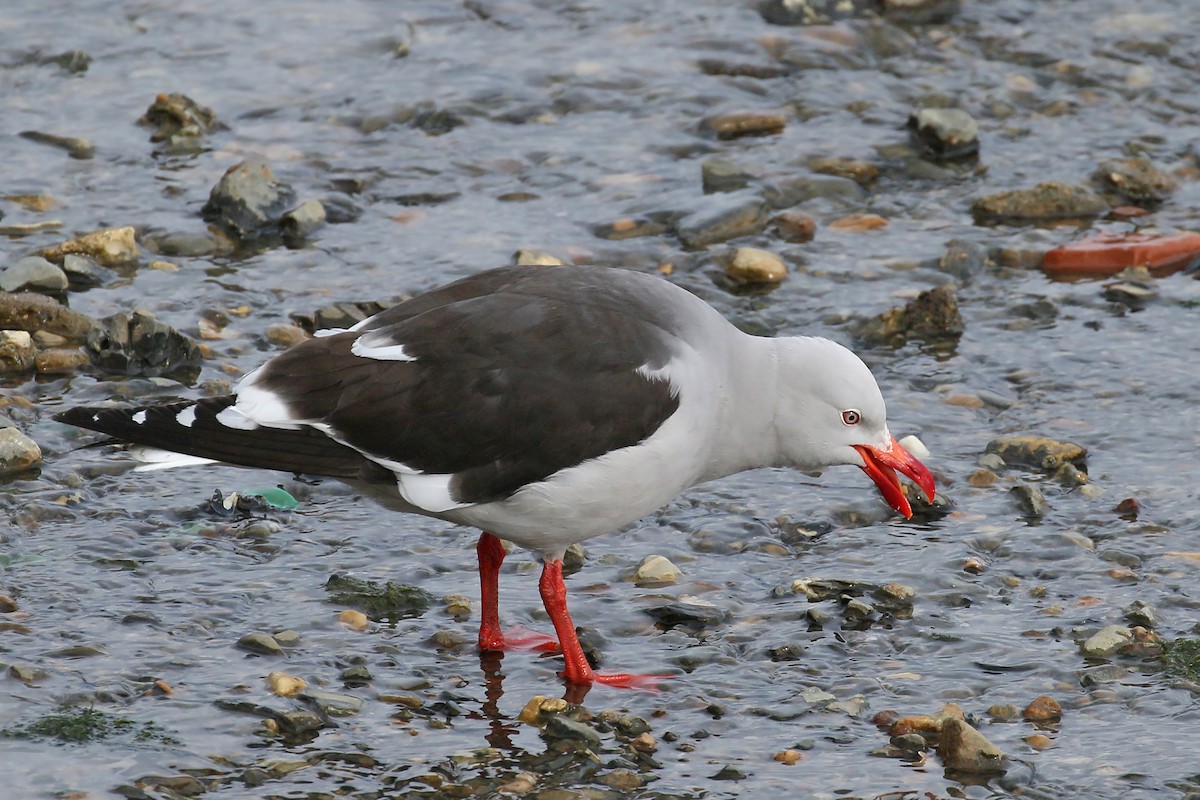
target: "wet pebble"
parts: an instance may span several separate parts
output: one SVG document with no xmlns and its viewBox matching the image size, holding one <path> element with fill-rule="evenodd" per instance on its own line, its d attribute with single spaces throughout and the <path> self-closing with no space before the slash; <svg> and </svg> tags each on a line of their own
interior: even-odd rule
<svg viewBox="0 0 1200 800">
<path fill-rule="evenodd" d="M 81 255 L 89 257 L 102 266 L 111 267 L 136 261 L 140 256 L 140 249 L 137 243 L 134 227 L 120 227 L 97 230 L 41 250 L 41 256 L 50 261 L 59 263 L 68 255 Z"/>
<path fill-rule="evenodd" d="M 1058 182 L 1043 182 L 1031 189 L 1009 190 L 981 197 L 972 204 L 972 212 L 980 222 L 1008 221 L 1013 222 L 1029 222 L 1043 220 L 1090 218 L 1102 214 L 1108 210 L 1108 204 L 1099 196 L 1086 187 Z"/>
<path fill-rule="evenodd" d="M 267 327 L 264 335 L 270 343 L 287 348 L 302 342 L 312 337 L 304 329 L 293 323 L 273 323 Z"/>
<path fill-rule="evenodd" d="M 910 113 L 908 125 L 914 139 L 927 155 L 938 160 L 953 160 L 976 157 L 979 151 L 978 123 L 967 111 L 954 108 L 924 108 Z"/>
<path fill-rule="evenodd" d="M 887 219 L 877 214 L 855 214 L 836 219 L 828 223 L 827 227 L 832 230 L 836 230 L 860 233 L 885 228 L 890 224 Z"/>
<path fill-rule="evenodd" d="M 284 212 L 295 205 L 296 195 L 291 186 L 279 180 L 265 163 L 258 161 L 246 161 L 229 168 L 211 192 L 208 200 L 200 212 L 205 220 L 216 224 L 236 239 L 245 240 L 274 229 Z"/>
<path fill-rule="evenodd" d="M 598 777 L 599 782 L 621 792 L 631 792 L 643 786 L 647 780 L 633 770 L 621 768 Z"/>
<path fill-rule="evenodd" d="M 0 475 L 13 475 L 35 467 L 41 463 L 42 455 L 40 448 L 37 443 L 14 427 L 2 427 L 0 431 Z"/>
<path fill-rule="evenodd" d="M 43 258 L 36 256 L 23 258 L 0 272 L 0 290 L 7 292 L 30 291 L 38 292 L 61 293 L 67 289 L 68 279 L 64 271 L 59 267 Z"/>
<path fill-rule="evenodd" d="M 96 262 L 86 256 L 75 254 L 68 254 L 63 257 L 61 268 L 67 279 L 70 289 L 79 290 L 101 285 L 107 281 L 114 274 L 105 268 L 100 267 Z"/>
<path fill-rule="evenodd" d="M 248 652 L 265 655 L 281 655 L 284 651 L 282 646 L 269 634 L 256 632 L 244 635 L 237 641 L 237 647 Z"/>
<path fill-rule="evenodd" d="M 665 557 L 660 555 L 647 555 L 636 567 L 633 576 L 634 582 L 639 586 L 649 586 L 675 583 L 682 574 L 681 570 Z"/>
<path fill-rule="evenodd" d="M 347 609 L 340 612 L 337 617 L 338 621 L 355 631 L 363 631 L 369 626 L 369 618 L 363 612 L 353 609 Z"/>
<path fill-rule="evenodd" d="M 725 273 L 734 280 L 745 283 L 777 283 L 786 279 L 788 273 L 786 264 L 780 257 L 768 251 L 750 247 L 739 247 L 721 258 Z"/>
<path fill-rule="evenodd" d="M 19 606 L 13 598 L 8 595 L 0 594 L 0 613 L 11 613 L 19 610 Z"/>
<path fill-rule="evenodd" d="M 266 677 L 268 688 L 274 693 L 283 697 L 291 697 L 296 695 L 307 688 L 308 684 L 304 679 L 281 671 L 271 671 Z"/>
<path fill-rule="evenodd" d="M 1062 718 L 1062 707 L 1055 699 L 1047 695 L 1042 695 L 1037 697 L 1026 706 L 1020 715 L 1027 721 L 1038 723 L 1057 721 Z"/>
<path fill-rule="evenodd" d="M 875 182 L 879 176 L 879 169 L 876 165 L 869 162 L 848 158 L 819 156 L 808 159 L 806 165 L 813 172 L 847 178 L 865 187 Z"/>
<path fill-rule="evenodd" d="M 788 765 L 793 765 L 799 762 L 803 758 L 803 754 L 799 750 L 788 748 L 790 749 L 775 753 L 772 757 L 774 761 Z"/>
<path fill-rule="evenodd" d="M 732 192 L 746 188 L 755 180 L 755 176 L 748 171 L 725 159 L 717 158 L 710 158 L 701 163 L 701 177 L 703 190 L 705 194 Z"/>
<path fill-rule="evenodd" d="M 992 720 L 1004 722 L 1013 721 L 1021 717 L 1022 712 L 1013 704 L 1006 703 L 1004 704 L 994 704 L 987 709 L 986 713 Z"/>
<path fill-rule="evenodd" d="M 785 117 L 781 114 L 773 112 L 746 111 L 713 115 L 701 120 L 700 131 L 724 140 L 734 139 L 749 136 L 762 136 L 776 134 L 782 132 L 786 123 Z"/>
<path fill-rule="evenodd" d="M 788 209 L 801 203 L 812 200 L 826 200 L 838 205 L 847 206 L 858 206 L 867 193 L 855 180 L 834 175 L 814 174 L 801 174 L 768 182 L 762 186 L 762 198 L 774 209 Z"/>
<path fill-rule="evenodd" d="M 50 672 L 43 668 L 31 664 L 23 663 L 13 663 L 8 666 L 8 675 L 12 678 L 28 685 L 32 685 L 45 680 L 50 677 Z"/>
<path fill-rule="evenodd" d="M 666 222 L 659 219 L 647 217 L 626 217 L 610 223 L 593 227 L 593 234 L 599 238 L 611 240 L 620 240 L 659 235 L 666 232 L 669 228 Z"/>
<path fill-rule="evenodd" d="M 835 20 L 856 16 L 860 16 L 869 11 L 873 12 L 877 10 L 877 0 L 765 0 L 759 4 L 759 12 L 767 23 L 783 26 L 797 26 L 826 25 Z"/>
</svg>

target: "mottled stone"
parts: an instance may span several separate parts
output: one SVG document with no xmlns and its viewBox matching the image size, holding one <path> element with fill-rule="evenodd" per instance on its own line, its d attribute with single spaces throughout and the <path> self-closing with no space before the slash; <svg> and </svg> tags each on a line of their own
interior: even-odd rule
<svg viewBox="0 0 1200 800">
<path fill-rule="evenodd" d="M 1101 163 L 1093 175 L 1093 179 L 1102 191 L 1113 191 L 1121 198 L 1131 203 L 1155 206 L 1167 200 L 1178 187 L 1178 181 L 1170 174 L 1156 167 L 1148 158 L 1141 157 L 1108 160 Z"/>
<path fill-rule="evenodd" d="M 295 204 L 295 193 L 291 186 L 278 180 L 267 164 L 257 161 L 244 161 L 228 169 L 214 188 L 201 212 L 203 218 L 218 225 L 228 234 L 239 240 L 245 240 L 275 229 L 285 211 Z"/>
<path fill-rule="evenodd" d="M 908 119 L 908 126 L 914 138 L 925 154 L 932 158 L 946 161 L 977 157 L 979 151 L 978 124 L 970 114 L 960 109 L 950 108 L 924 108 L 913 112 Z"/>
<path fill-rule="evenodd" d="M 1100 659 L 1109 658 L 1134 641 L 1134 635 L 1130 628 L 1118 625 L 1109 625 L 1092 635 L 1081 644 L 1081 651 L 1086 657 Z"/>
<path fill-rule="evenodd" d="M 756 196 L 739 193 L 713 196 L 718 199 L 677 221 L 675 228 L 677 236 L 687 248 L 699 249 L 720 242 L 761 232 L 767 225 L 767 216 L 764 202 Z"/>
<path fill-rule="evenodd" d="M 71 254 L 88 256 L 102 266 L 111 267 L 135 261 L 140 257 L 140 249 L 137 243 L 134 227 L 120 227 L 97 230 L 42 250 L 41 255 L 47 260 L 58 263 L 64 260 L 65 256 Z"/>
<path fill-rule="evenodd" d="M 27 332 L 22 330 L 0 330 L 0 373 L 22 373 L 33 369 L 36 356 L 36 352 L 31 335 Z"/>
<path fill-rule="evenodd" d="M 1087 455 L 1087 450 L 1080 445 L 1038 436 L 998 437 L 989 442 L 985 449 L 987 453 L 998 455 L 1006 464 L 1023 466 L 1036 469 L 1047 474 L 1052 474 L 1065 463 L 1072 463 L 1082 467 Z"/>
<path fill-rule="evenodd" d="M 681 570 L 665 557 L 660 555 L 647 555 L 636 567 L 633 578 L 635 583 L 640 586 L 668 584 L 675 583 L 682 574 Z"/>
<path fill-rule="evenodd" d="M 1026 720 L 1032 722 L 1047 722 L 1059 720 L 1062 715 L 1061 705 L 1053 698 L 1047 695 L 1041 695 L 1030 702 L 1022 712 L 1022 717 Z"/>
<path fill-rule="evenodd" d="M 1065 219 L 1083 219 L 1095 217 L 1107 211 L 1109 206 L 1103 199 L 1088 188 L 1059 182 L 1043 182 L 1030 189 L 1004 191 L 978 198 L 972 205 L 972 212 L 978 220 L 983 222 L 1006 221 L 1014 222 Z"/>
<path fill-rule="evenodd" d="M 720 139 L 725 140 L 751 136 L 761 136 L 781 133 L 785 126 L 786 119 L 782 114 L 771 112 L 748 111 L 712 115 L 701 121 L 701 131 L 715 136 Z"/>
<path fill-rule="evenodd" d="M 42 457 L 41 451 L 37 443 L 15 428 L 11 427 L 0 428 L 0 475 L 9 475 L 25 471 L 34 467 L 41 463 Z"/>
</svg>

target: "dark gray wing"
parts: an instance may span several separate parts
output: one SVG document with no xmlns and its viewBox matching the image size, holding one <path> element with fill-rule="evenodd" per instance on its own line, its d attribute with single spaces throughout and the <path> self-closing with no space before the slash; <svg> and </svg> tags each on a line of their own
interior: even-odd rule
<svg viewBox="0 0 1200 800">
<path fill-rule="evenodd" d="M 617 272 L 598 268 L 507 268 L 468 278 L 389 309 L 355 330 L 305 342 L 266 363 L 252 384 L 281 400 L 292 418 L 328 427 L 330 435 L 359 451 L 425 473 L 451 475 L 450 492 L 458 503 L 481 503 L 506 498 L 522 486 L 615 449 L 635 445 L 650 436 L 678 408 L 679 400 L 668 382 L 645 374 L 665 366 L 679 344 L 661 322 L 659 311 Z M 370 357 L 370 353 L 394 353 L 402 345 L 405 360 Z M 350 350 L 360 337 L 369 344 L 361 357 Z"/>
</svg>

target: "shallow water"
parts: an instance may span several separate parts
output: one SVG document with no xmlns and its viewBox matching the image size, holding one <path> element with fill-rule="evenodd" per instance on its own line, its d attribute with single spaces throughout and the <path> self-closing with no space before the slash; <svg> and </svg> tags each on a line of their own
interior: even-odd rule
<svg viewBox="0 0 1200 800">
<path fill-rule="evenodd" d="M 1036 252 L 1080 236 L 1077 227 L 976 227 L 968 209 L 974 196 L 1052 179 L 1083 183 L 1101 160 L 1146 151 L 1166 170 L 1196 167 L 1200 16 L 1189 2 L 971 2 L 946 26 L 878 26 L 867 44 L 830 45 L 830 65 L 768 80 L 704 75 L 698 58 L 771 66 L 772 36 L 824 53 L 805 29 L 768 26 L 750 3 L 312 3 L 70 2 L 48 15 L 40 3 L 15 0 L 0 24 L 5 193 L 51 194 L 57 206 L 41 215 L 4 201 L 5 224 L 60 218 L 65 227 L 2 243 L 5 263 L 81 230 L 134 224 L 142 235 L 204 231 L 198 211 L 225 168 L 260 156 L 304 198 L 349 197 L 363 211 L 355 222 L 324 227 L 304 246 L 219 258 L 168 257 L 178 271 L 147 268 L 70 297 L 71 306 L 97 317 L 140 306 L 193 336 L 203 310 L 249 306 L 212 346 L 199 381 L 233 380 L 271 353 L 266 326 L 338 301 L 398 298 L 503 262 L 524 246 L 580 261 L 650 270 L 660 266 L 743 325 L 784 333 L 818 333 L 852 344 L 848 323 L 954 278 L 967 329 L 956 347 L 863 350 L 888 398 L 893 432 L 921 436 L 953 513 L 910 523 L 888 514 L 857 470 L 834 470 L 817 479 L 781 470 L 754 471 L 694 490 L 623 535 L 588 541 L 585 568 L 569 580 L 575 622 L 603 633 L 606 666 L 681 673 L 658 695 L 595 689 L 584 701 L 593 712 L 616 707 L 648 720 L 660 745 L 641 796 L 885 796 L 1185 797 L 1200 793 L 1194 738 L 1200 701 L 1150 660 L 1114 659 L 1126 672 L 1096 687 L 1072 634 L 1116 623 L 1134 599 L 1156 608 L 1164 638 L 1195 637 L 1200 595 L 1199 547 L 1194 482 L 1198 434 L 1195 317 L 1200 285 L 1187 273 L 1161 279 L 1143 311 L 1105 300 L 1099 282 L 1054 283 L 1037 271 L 983 264 L 955 277 L 937 268 L 950 239 Z M 0 640 L 0 662 L 41 668 L 39 680 L 0 682 L 0 728 L 15 729 L 75 701 L 160 729 L 169 738 L 118 736 L 77 746 L 15 737 L 0 740 L 10 797 L 100 796 L 151 776 L 197 774 L 211 797 L 373 796 L 434 768 L 459 779 L 514 770 L 546 745 L 515 717 L 533 695 L 561 696 L 554 659 L 507 653 L 500 682 L 469 645 L 442 650 L 430 637 L 448 630 L 470 641 L 477 619 L 456 621 L 439 610 L 358 633 L 338 625 L 322 585 L 333 572 L 475 597 L 474 532 L 419 518 L 390 516 L 333 483 L 289 484 L 302 501 L 269 535 L 240 535 L 201 509 L 211 494 L 273 485 L 283 476 L 224 468 L 132 475 L 123 457 L 88 448 L 48 415 L 63 406 L 119 398 L 195 396 L 197 387 L 83 376 L 8 383 L 8 414 L 45 449 L 43 472 L 5 485 L 0 588 L 20 605 Z M 814 242 L 789 245 L 768 233 L 738 241 L 785 256 L 794 272 L 769 295 L 730 295 L 709 255 L 685 253 L 672 235 L 609 243 L 590 230 L 620 217 L 698 207 L 700 162 L 716 154 L 770 177 L 796 175 L 811 156 L 847 156 L 877 164 L 882 175 L 860 201 L 815 200 L 800 206 L 819 222 Z M 978 784 L 925 765 L 869 756 L 889 741 L 869 720 L 880 709 L 932 714 L 952 700 L 982 720 L 981 730 L 1015 760 L 1008 777 Z M 984 171 L 943 178 L 913 177 L 903 125 L 909 111 L 938 96 L 954 100 L 980 120 Z M 278 668 L 365 703 L 305 744 L 264 737 L 260 718 L 217 704 L 234 698 L 286 710 L 299 704 L 269 695 L 262 679 Z M 1017 469 L 986 489 L 966 483 L 991 438 L 1024 432 L 1078 442 L 1089 449 L 1090 494 Z M 802 577 L 903 583 L 916 589 L 914 616 L 849 630 L 836 603 L 772 594 Z M 228 127 L 196 155 L 157 155 L 137 121 L 156 94 L 178 90 L 213 108 Z M 543 629 L 533 556 L 514 552 L 501 579 L 504 620 Z M 789 121 L 780 135 L 720 142 L 696 133 L 707 113 L 782 109 Z M 730 616 L 701 635 L 656 630 L 642 610 L 685 595 L 715 604 Z M 1046 693 L 1066 708 L 1044 752 L 1027 745 L 1030 723 L 987 723 L 988 706 L 1026 703 Z M 397 724 L 385 695 L 410 693 L 432 706 L 449 690 L 466 714 Z M 636 588 L 621 576 L 651 552 L 669 556 L 685 577 L 667 589 Z M 1200 190 L 1188 177 L 1150 221 L 1165 228 L 1194 226 Z M 256 657 L 234 647 L 244 633 L 290 629 L 302 639 L 285 657 Z M 90 139 L 97 149 L 89 161 L 14 136 L 27 129 Z M 808 687 L 867 701 L 860 715 L 810 708 L 799 696 Z M 1043 519 L 1025 519 L 1008 489 L 1019 481 L 1039 485 L 1050 506 Z M 464 124 L 436 137 L 404 121 L 420 109 L 452 110 Z M 889 218 L 883 230 L 839 233 L 826 223 L 857 211 Z M 69 48 L 93 57 L 83 76 L 41 61 Z M 452 765 L 452 757 L 492 744 L 504 757 L 481 766 Z M 338 675 L 356 663 L 370 669 L 369 685 L 345 690 Z M 985 393 L 1005 400 L 975 409 L 943 402 L 953 395 Z M 1054 305 L 1052 317 L 1030 320 L 1021 308 L 1042 298 Z M 373 764 L 314 758 L 316 753 L 369 753 Z M 1127 496 L 1144 509 L 1133 522 L 1112 511 Z M 799 645 L 800 660 L 772 661 L 770 647 Z M 790 767 L 770 756 L 800 744 L 804 758 Z M 277 768 L 261 787 L 244 777 L 253 765 Z M 786 537 L 795 525 L 827 531 L 809 542 Z M 417 193 L 455 195 L 444 202 L 410 205 Z M 738 781 L 712 779 L 726 765 L 745 773 Z M 805 617 L 814 606 L 831 618 L 821 629 Z"/>
</svg>

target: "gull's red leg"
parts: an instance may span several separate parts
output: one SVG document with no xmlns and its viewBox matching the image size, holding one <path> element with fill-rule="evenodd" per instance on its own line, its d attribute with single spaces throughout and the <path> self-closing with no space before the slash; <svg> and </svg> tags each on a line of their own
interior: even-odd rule
<svg viewBox="0 0 1200 800">
<path fill-rule="evenodd" d="M 478 540 L 477 549 L 481 590 L 481 620 L 478 638 L 478 649 L 486 651 L 499 651 L 516 648 L 551 651 L 559 649 L 557 641 L 551 637 L 531 631 L 521 629 L 511 630 L 506 636 L 500 627 L 498 608 L 498 582 L 499 572 L 506 555 L 500 539 L 491 533 L 483 532 Z"/>
<path fill-rule="evenodd" d="M 618 687 L 655 690 L 659 682 L 673 676 L 667 675 L 638 675 L 625 673 L 611 674 L 596 673 L 589 664 L 582 649 L 566 604 L 566 589 L 562 574 L 563 565 L 561 559 L 546 561 L 539 584 L 540 594 L 557 633 L 565 663 L 564 677 L 568 684 L 588 685 L 595 683 Z"/>
<path fill-rule="evenodd" d="M 477 550 L 481 589 L 481 621 L 477 644 L 481 650 L 504 650 L 505 641 L 499 622 L 498 609 L 498 581 L 499 571 L 506 554 L 501 542 L 495 535 L 483 531 L 478 541 Z"/>
</svg>

